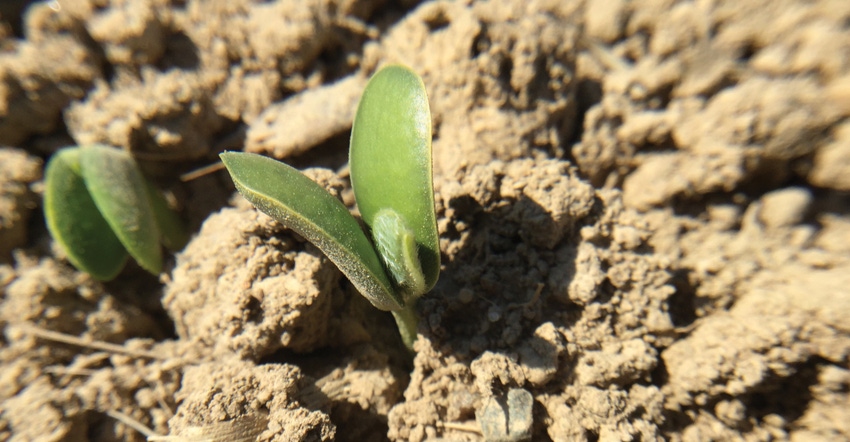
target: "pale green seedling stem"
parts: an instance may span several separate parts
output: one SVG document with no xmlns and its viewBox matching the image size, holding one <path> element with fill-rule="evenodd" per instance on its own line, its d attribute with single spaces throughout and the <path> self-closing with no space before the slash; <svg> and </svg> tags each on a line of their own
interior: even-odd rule
<svg viewBox="0 0 850 442">
<path fill-rule="evenodd" d="M 417 337 L 417 331 L 419 318 L 415 308 L 415 303 L 411 303 L 401 310 L 396 311 L 392 311 L 396 323 L 403 342 L 408 349 L 412 350 Z"/>
</svg>

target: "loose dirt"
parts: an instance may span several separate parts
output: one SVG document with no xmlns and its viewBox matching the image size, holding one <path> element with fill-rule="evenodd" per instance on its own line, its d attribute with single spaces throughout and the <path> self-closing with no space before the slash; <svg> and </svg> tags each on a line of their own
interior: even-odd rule
<svg viewBox="0 0 850 442">
<path fill-rule="evenodd" d="M 131 441 L 155 440 L 372 441 L 850 440 L 850 3 L 842 0 L 674 1 L 339 1 L 61 0 L 37 3 L 3 2 L 0 11 L 0 146 L 0 198 L 0 439 L 14 441 Z M 369 76 L 385 63 L 404 63 L 422 76 L 430 99 L 434 131 L 434 179 L 443 268 L 437 287 L 419 301 L 419 336 L 412 354 L 403 348 L 391 316 L 372 308 L 319 250 L 249 205 L 220 170 L 184 183 L 180 175 L 215 162 L 222 149 L 268 154 L 304 170 L 356 212 L 346 166 L 348 137 L 355 105 Z M 103 284 L 74 269 L 47 233 L 41 213 L 42 165 L 60 146 L 102 142 L 131 152 L 186 220 L 194 236 L 157 279 L 131 263 L 116 280 Z"/>
</svg>

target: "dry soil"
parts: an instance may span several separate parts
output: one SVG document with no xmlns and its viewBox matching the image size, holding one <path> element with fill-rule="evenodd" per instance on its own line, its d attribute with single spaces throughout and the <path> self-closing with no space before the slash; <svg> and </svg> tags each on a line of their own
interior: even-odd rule
<svg viewBox="0 0 850 442">
<path fill-rule="evenodd" d="M 4 1 L 0 7 L 0 237 L 0 441 L 260 440 L 265 441 L 569 441 L 850 440 L 850 1 L 756 0 L 745 1 L 607 0 L 384 1 L 380 0 L 56 0 L 47 2 Z M 391 317 L 372 308 L 319 250 L 258 211 L 237 195 L 224 170 L 183 182 L 180 175 L 215 162 L 223 149 L 267 154 L 303 169 L 355 211 L 345 162 L 353 111 L 368 77 L 385 63 L 404 63 L 424 77 L 433 116 L 434 183 L 443 267 L 439 283 L 419 303 L 419 337 L 412 355 L 403 348 Z M 130 263 L 116 280 L 103 284 L 74 269 L 47 233 L 41 213 L 43 164 L 61 146 L 98 142 L 130 151 L 187 222 L 194 237 L 157 278 Z"/>
</svg>

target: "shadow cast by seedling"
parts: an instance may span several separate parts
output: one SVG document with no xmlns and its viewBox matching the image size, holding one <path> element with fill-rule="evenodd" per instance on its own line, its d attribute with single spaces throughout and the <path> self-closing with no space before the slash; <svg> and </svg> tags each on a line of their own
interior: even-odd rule
<svg viewBox="0 0 850 442">
<path fill-rule="evenodd" d="M 548 321 L 558 327 L 578 320 L 584 308 L 554 299 L 548 275 L 537 273 L 538 262 L 543 261 L 551 268 L 557 265 L 568 285 L 576 271 L 575 253 L 566 253 L 577 248 L 577 231 L 591 219 L 575 219 L 559 241 L 540 245 L 546 232 L 557 228 L 557 222 L 543 206 L 525 195 L 514 197 L 496 197 L 482 203 L 474 195 L 464 194 L 446 201 L 447 227 L 441 237 L 458 243 L 450 257 L 444 257 L 443 277 L 432 295 L 422 301 L 421 312 L 429 321 L 429 327 L 421 331 L 443 358 L 471 367 L 473 363 L 487 352 L 492 360 L 503 359 L 535 371 L 555 369 L 552 373 L 553 383 L 566 382 L 571 371 L 570 359 L 559 355 L 558 345 L 535 334 L 535 330 Z M 533 399 L 540 391 L 527 383 L 506 381 L 495 375 L 489 393 L 481 392 L 480 403 L 453 417 L 440 416 L 464 431 L 480 433 L 484 440 L 516 442 L 541 438 L 542 424 L 547 412 Z"/>
</svg>

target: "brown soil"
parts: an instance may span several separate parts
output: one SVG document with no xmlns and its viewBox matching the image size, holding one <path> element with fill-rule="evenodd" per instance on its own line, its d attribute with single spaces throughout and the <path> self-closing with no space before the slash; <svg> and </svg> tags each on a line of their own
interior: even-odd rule
<svg viewBox="0 0 850 442">
<path fill-rule="evenodd" d="M 469 2 L 178 0 L 63 0 L 46 2 L 3 1 L 0 13 L 0 146 L 0 189 L 0 441 L 269 440 L 517 441 L 708 440 L 850 440 L 850 13 L 846 0 L 761 0 L 744 2 L 504 0 Z M 353 207 L 345 162 L 353 109 L 369 75 L 387 62 L 408 64 L 425 79 L 434 119 L 434 176 L 443 270 L 437 287 L 419 302 L 420 335 L 412 357 L 402 346 L 391 317 L 370 307 L 322 253 L 240 199 L 223 170 L 183 183 L 178 176 L 214 161 L 224 148 L 268 154 L 303 169 Z M 169 192 L 195 236 L 156 279 L 132 264 L 113 282 L 101 283 L 74 269 L 47 234 L 41 214 L 42 164 L 58 147 L 99 141 L 131 151 L 158 185 Z"/>
</svg>

